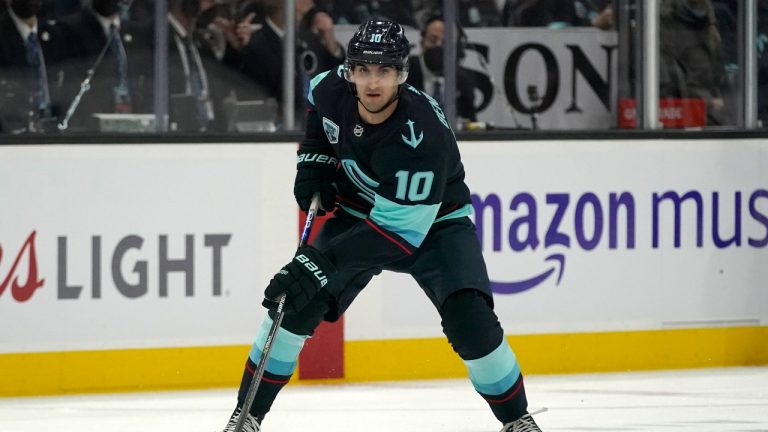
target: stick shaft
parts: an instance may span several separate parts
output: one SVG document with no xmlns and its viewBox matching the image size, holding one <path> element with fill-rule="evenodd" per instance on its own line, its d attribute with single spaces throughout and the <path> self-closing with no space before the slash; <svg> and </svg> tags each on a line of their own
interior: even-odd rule
<svg viewBox="0 0 768 432">
<path fill-rule="evenodd" d="M 285 314 L 283 310 L 286 299 L 286 295 L 282 294 L 280 298 L 274 319 L 264 346 L 262 350 L 262 354 L 251 382 L 235 428 L 235 432 L 241 432 L 247 415 L 254 400 L 265 370 L 267 361 L 272 347 L 272 343 L 279 329 Z M 307 213 L 307 218 L 300 238 L 299 247 L 306 245 L 313 225 L 315 216 L 320 204 L 320 198 L 319 194 L 314 194 L 310 208 Z"/>
</svg>

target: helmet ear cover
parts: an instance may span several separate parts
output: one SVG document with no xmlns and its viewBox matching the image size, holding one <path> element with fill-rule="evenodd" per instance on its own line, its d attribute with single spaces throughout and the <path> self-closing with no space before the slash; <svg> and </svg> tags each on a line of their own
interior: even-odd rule
<svg viewBox="0 0 768 432">
<path fill-rule="evenodd" d="M 397 85 L 402 85 L 407 81 L 408 73 L 408 65 L 407 63 L 404 65 L 391 65 L 387 64 L 388 66 L 392 66 L 396 69 L 397 73 Z M 343 65 L 343 75 L 346 81 L 353 83 L 355 82 L 352 74 L 354 67 L 364 63 L 352 62 L 346 60 Z"/>
</svg>

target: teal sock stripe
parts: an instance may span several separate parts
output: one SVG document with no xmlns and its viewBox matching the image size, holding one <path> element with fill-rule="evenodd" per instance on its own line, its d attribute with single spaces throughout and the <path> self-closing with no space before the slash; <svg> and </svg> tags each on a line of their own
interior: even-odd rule
<svg viewBox="0 0 768 432">
<path fill-rule="evenodd" d="M 470 381 L 478 392 L 485 395 L 499 395 L 505 392 L 511 388 L 517 380 L 520 375 L 520 368 L 515 355 L 505 339 L 496 349 L 489 354 L 481 358 L 473 360 L 465 360 L 464 362 L 468 369 Z"/>
<path fill-rule="evenodd" d="M 309 336 L 305 336 L 294 334 L 280 327 L 273 342 L 265 370 L 273 374 L 287 376 L 292 374 L 296 368 L 298 356 L 302 348 L 305 341 Z M 262 356 L 262 351 L 272 325 L 273 321 L 267 314 L 258 332 L 249 354 L 250 359 L 254 364 L 258 364 Z"/>
</svg>

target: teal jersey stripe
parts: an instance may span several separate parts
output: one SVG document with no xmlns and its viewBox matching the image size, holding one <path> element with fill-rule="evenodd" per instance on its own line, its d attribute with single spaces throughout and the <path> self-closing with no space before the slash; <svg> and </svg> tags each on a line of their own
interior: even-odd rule
<svg viewBox="0 0 768 432">
<path fill-rule="evenodd" d="M 296 368 L 298 356 L 308 336 L 294 334 L 280 327 L 273 342 L 266 368 L 271 373 L 279 375 L 291 375 Z M 272 325 L 272 319 L 267 315 L 262 323 L 250 352 L 249 356 L 252 362 L 256 364 L 260 361 L 265 343 Z"/>
<path fill-rule="evenodd" d="M 479 359 L 463 361 L 468 369 L 471 382 L 477 391 L 486 395 L 498 395 L 503 393 L 511 388 L 517 380 L 520 375 L 520 368 L 515 356 L 506 340 L 503 340 L 499 347 L 489 354 Z"/>
<path fill-rule="evenodd" d="M 360 169 L 355 161 L 351 159 L 342 159 L 341 165 L 350 181 L 361 191 L 360 197 L 374 205 L 375 188 L 379 188 L 379 183 L 368 176 Z"/>
<path fill-rule="evenodd" d="M 470 203 L 464 206 L 435 220 L 434 223 L 437 223 L 445 220 L 454 219 L 458 218 L 471 216 L 474 212 L 473 206 Z M 366 219 L 368 216 L 365 214 L 342 204 L 339 204 L 339 206 L 352 215 L 361 219 Z"/>
<path fill-rule="evenodd" d="M 435 220 L 440 204 L 422 205 L 401 205 L 376 194 L 374 206 L 370 213 L 370 218 L 373 222 L 391 232 L 395 233 L 404 239 L 413 246 L 419 247 L 423 241 Z"/>
<path fill-rule="evenodd" d="M 308 89 L 307 99 L 312 106 L 315 105 L 313 93 L 314 88 L 318 85 L 321 80 L 326 77 L 331 70 L 329 70 L 319 74 L 313 78 L 310 82 L 309 91 Z"/>
<path fill-rule="evenodd" d="M 435 223 L 440 222 L 445 220 L 459 218 L 467 216 L 471 216 L 474 212 L 472 204 L 466 204 L 466 205 L 435 220 Z"/>
</svg>

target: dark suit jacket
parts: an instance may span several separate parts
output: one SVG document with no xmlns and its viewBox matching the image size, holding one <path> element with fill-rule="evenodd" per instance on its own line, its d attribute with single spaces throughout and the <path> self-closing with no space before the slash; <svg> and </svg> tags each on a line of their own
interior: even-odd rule
<svg viewBox="0 0 768 432">
<path fill-rule="evenodd" d="M 253 33 L 243 58 L 245 70 L 251 76 L 265 87 L 270 96 L 282 101 L 283 61 L 283 41 L 272 29 L 269 25 L 264 24 L 262 28 Z M 300 83 L 296 79 L 296 101 L 301 102 L 306 95 L 302 95 Z"/>
<path fill-rule="evenodd" d="M 79 91 L 81 84 L 89 69 L 93 68 L 99 55 L 107 43 L 107 37 L 101 24 L 93 11 L 87 8 L 75 14 L 62 18 L 61 22 L 62 30 L 74 49 L 71 56 L 65 64 L 68 72 L 67 95 L 71 101 Z M 128 76 L 131 99 L 131 112 L 138 113 L 151 112 L 153 107 L 153 61 L 151 49 L 152 35 L 130 21 L 122 21 L 120 25 L 120 37 L 126 52 Z M 97 67 L 91 81 L 91 88 L 84 95 L 70 123 L 71 130 L 92 130 L 96 123 L 90 122 L 93 113 L 115 113 L 114 87 L 118 83 L 116 58 L 111 50 L 107 49 L 101 63 Z"/>
<path fill-rule="evenodd" d="M 282 106 L 283 96 L 283 44 L 282 40 L 272 29 L 269 25 L 265 24 L 262 28 L 253 33 L 250 42 L 243 55 L 243 66 L 246 73 L 267 90 L 269 97 L 274 97 Z M 298 73 L 298 64 L 294 73 L 294 100 L 297 126 L 303 123 L 306 110 L 306 94 Z"/>
<path fill-rule="evenodd" d="M 37 86 L 33 69 L 29 65 L 26 52 L 26 44 L 8 12 L 4 10 L 0 15 L 0 128 L 4 133 L 25 131 L 30 123 L 30 112 L 37 116 L 32 96 Z M 63 75 L 60 70 L 60 60 L 66 56 L 65 50 L 66 44 L 61 36 L 60 29 L 55 23 L 38 20 L 38 37 L 46 65 L 52 112 L 51 124 L 63 111 L 60 92 L 63 79 Z M 5 4 L 0 4 L 0 8 L 5 8 Z"/>
<path fill-rule="evenodd" d="M 474 104 L 474 93 L 475 85 L 471 73 L 465 68 L 458 66 L 456 73 L 457 89 L 456 112 L 458 116 L 475 122 L 477 113 Z M 429 91 L 424 89 L 424 76 L 418 56 L 411 56 L 409 59 L 409 71 L 407 83 L 419 90 L 429 93 Z"/>
</svg>

